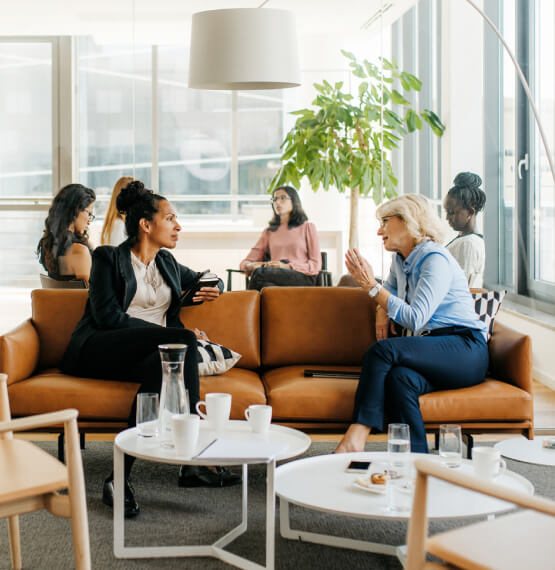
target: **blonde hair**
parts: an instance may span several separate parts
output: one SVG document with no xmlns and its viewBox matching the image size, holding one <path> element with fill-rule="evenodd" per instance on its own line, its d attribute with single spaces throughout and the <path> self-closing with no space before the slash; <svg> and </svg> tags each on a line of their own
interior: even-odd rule
<svg viewBox="0 0 555 570">
<path fill-rule="evenodd" d="M 101 245 L 108 245 L 110 239 L 114 222 L 118 218 L 124 221 L 124 216 L 118 212 L 116 205 L 116 201 L 122 189 L 134 180 L 134 178 L 129 176 L 122 176 L 117 181 L 114 186 L 106 214 L 101 233 Z"/>
<path fill-rule="evenodd" d="M 391 199 L 378 207 L 376 215 L 379 220 L 391 216 L 396 216 L 400 218 L 405 222 L 409 234 L 415 239 L 416 243 L 420 243 L 427 239 L 440 243 L 442 242 L 445 234 L 444 226 L 431 202 L 423 196 L 414 194 L 406 194 Z"/>
</svg>

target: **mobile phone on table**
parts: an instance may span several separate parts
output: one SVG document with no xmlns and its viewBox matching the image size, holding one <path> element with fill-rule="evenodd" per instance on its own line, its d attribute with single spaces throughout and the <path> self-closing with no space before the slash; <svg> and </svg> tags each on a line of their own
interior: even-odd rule
<svg viewBox="0 0 555 570">
<path fill-rule="evenodd" d="M 366 473 L 371 464 L 371 461 L 364 461 L 352 460 L 348 465 L 345 470 L 345 472 L 350 473 Z"/>
</svg>

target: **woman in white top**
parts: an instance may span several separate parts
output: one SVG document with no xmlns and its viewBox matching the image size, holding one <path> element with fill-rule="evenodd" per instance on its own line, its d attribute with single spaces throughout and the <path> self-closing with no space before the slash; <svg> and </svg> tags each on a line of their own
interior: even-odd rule
<svg viewBox="0 0 555 570">
<path fill-rule="evenodd" d="M 458 236 L 449 242 L 446 246 L 450 253 L 457 261 L 464 271 L 470 288 L 481 288 L 483 284 L 483 277 L 485 265 L 485 247 L 483 235 L 476 232 L 476 215 L 485 208 L 486 194 L 480 187 L 482 183 L 480 176 L 469 172 L 461 172 L 454 178 L 454 185 L 449 191 L 444 202 L 447 220 L 453 229 L 459 232 Z"/>
<path fill-rule="evenodd" d="M 184 366 L 185 385 L 188 390 L 192 414 L 199 399 L 199 386 L 196 335 L 195 331 L 185 329 L 179 318 L 182 300 L 180 295 L 201 275 L 187 267 L 180 265 L 168 250 L 175 248 L 180 228 L 175 210 L 165 198 L 145 188 L 141 182 L 135 180 L 122 190 L 117 200 L 118 211 L 124 212 L 128 239 L 118 247 L 100 245 L 93 254 L 89 293 L 84 315 L 74 331 L 62 361 L 62 371 L 77 376 L 140 383 L 139 392 L 160 392 L 162 377 L 158 348 L 160 344 L 182 343 L 188 346 Z M 213 470 L 185 466 L 180 475 L 180 486 L 223 486 L 239 482 L 239 478 L 220 468 Z M 125 497 L 125 517 L 137 516 L 139 509 L 128 479 L 134 459 L 126 456 L 125 467 L 126 480 Z M 221 279 L 217 287 L 202 287 L 192 298 L 193 303 L 216 300 L 223 289 Z M 104 483 L 103 502 L 109 506 L 113 506 L 113 473 Z M 128 417 L 129 426 L 135 426 L 135 401 Z"/>
<path fill-rule="evenodd" d="M 106 213 L 104 222 L 101 233 L 101 245 L 108 245 L 117 246 L 127 239 L 127 232 L 125 228 L 125 223 L 124 214 L 118 211 L 116 205 L 117 199 L 120 194 L 122 189 L 128 186 L 134 179 L 129 176 L 123 176 L 119 178 L 114 186 L 109 204 Z"/>
</svg>

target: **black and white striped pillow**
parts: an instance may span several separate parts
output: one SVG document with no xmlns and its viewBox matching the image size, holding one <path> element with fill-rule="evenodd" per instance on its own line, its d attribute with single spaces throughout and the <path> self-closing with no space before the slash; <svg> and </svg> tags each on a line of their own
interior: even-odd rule
<svg viewBox="0 0 555 570">
<path fill-rule="evenodd" d="M 473 292 L 472 295 L 475 305 L 475 311 L 479 317 L 487 326 L 487 339 L 489 340 L 493 331 L 494 321 L 506 292 L 504 289 L 500 291 Z"/>
<path fill-rule="evenodd" d="M 208 376 L 222 374 L 233 367 L 241 357 L 242 355 L 216 343 L 200 339 L 197 339 L 197 348 L 199 371 L 199 376 Z"/>
</svg>

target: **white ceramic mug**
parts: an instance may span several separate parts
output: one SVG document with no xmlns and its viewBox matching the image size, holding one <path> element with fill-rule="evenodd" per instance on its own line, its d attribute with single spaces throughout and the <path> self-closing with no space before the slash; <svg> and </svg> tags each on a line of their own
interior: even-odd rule
<svg viewBox="0 0 555 570">
<path fill-rule="evenodd" d="M 175 449 L 177 455 L 189 458 L 195 455 L 198 444 L 200 421 L 199 416 L 194 414 L 180 414 L 171 416 L 173 440 Z"/>
<path fill-rule="evenodd" d="M 271 423 L 272 413 L 272 407 L 268 405 L 250 405 L 245 411 L 245 417 L 254 433 L 266 433 Z"/>
<path fill-rule="evenodd" d="M 205 401 L 199 401 L 196 405 L 196 410 L 199 415 L 210 423 L 212 429 L 219 431 L 223 431 L 227 426 L 231 409 L 231 394 L 223 393 L 207 393 L 205 397 Z M 205 413 L 200 410 L 201 405 L 205 407 Z"/>
<path fill-rule="evenodd" d="M 474 447 L 472 450 L 472 461 L 475 474 L 479 477 L 486 479 L 491 479 L 498 475 L 502 471 L 506 469 L 506 463 L 501 457 L 500 451 L 491 447 Z"/>
</svg>

